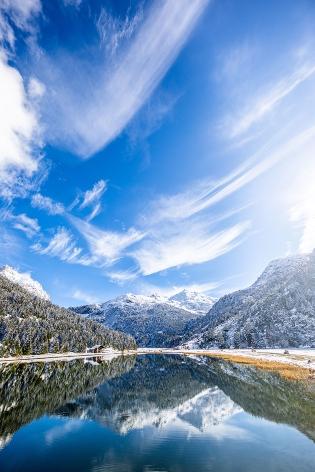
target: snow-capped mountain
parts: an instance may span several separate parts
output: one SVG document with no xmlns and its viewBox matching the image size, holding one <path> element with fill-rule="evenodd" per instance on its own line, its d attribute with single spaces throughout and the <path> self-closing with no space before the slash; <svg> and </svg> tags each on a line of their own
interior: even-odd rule
<svg viewBox="0 0 315 472">
<path fill-rule="evenodd" d="M 149 296 L 143 295 L 127 294 L 101 304 L 92 305 L 70 308 L 77 313 L 99 322 L 108 327 L 122 331 L 134 336 L 138 344 L 142 346 L 171 346 L 178 343 L 187 322 L 207 312 L 213 303 L 212 298 L 193 293 L 190 298 L 189 291 L 178 293 L 179 298 L 173 297 L 169 298 L 156 294 Z"/>
<path fill-rule="evenodd" d="M 181 307 L 197 314 L 202 315 L 208 312 L 212 305 L 215 303 L 216 299 L 202 293 L 195 291 L 190 291 L 184 288 L 184 290 L 170 297 L 169 301 L 177 304 Z"/>
<path fill-rule="evenodd" d="M 206 316 L 190 323 L 186 331 L 185 339 L 190 347 L 196 346 L 207 347 L 213 346 L 230 347 L 315 347 L 315 251 L 311 254 L 294 256 L 283 259 L 272 261 L 253 285 L 246 289 L 229 294 L 221 298 L 210 310 Z"/>
<path fill-rule="evenodd" d="M 33 279 L 29 273 L 25 273 L 19 272 L 15 269 L 10 266 L 6 265 L 0 270 L 0 275 L 5 277 L 12 282 L 17 284 L 24 288 L 30 293 L 35 296 L 45 300 L 51 300 L 48 294 L 39 282 Z"/>
</svg>

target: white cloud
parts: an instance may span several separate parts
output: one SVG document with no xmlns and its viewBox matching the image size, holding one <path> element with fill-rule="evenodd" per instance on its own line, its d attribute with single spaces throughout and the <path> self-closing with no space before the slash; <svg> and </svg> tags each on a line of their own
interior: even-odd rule
<svg viewBox="0 0 315 472">
<path fill-rule="evenodd" d="M 104 8 L 102 8 L 96 24 L 102 45 L 103 45 L 110 56 L 114 55 L 123 42 L 130 39 L 134 34 L 139 24 L 143 18 L 143 9 L 142 6 L 132 18 L 129 9 L 124 20 L 114 17 Z"/>
<path fill-rule="evenodd" d="M 156 225 L 164 221 L 174 221 L 187 219 L 217 204 L 253 181 L 261 175 L 269 170 L 282 160 L 290 158 L 298 152 L 301 153 L 303 147 L 311 145 L 315 137 L 315 125 L 305 129 L 277 147 L 270 147 L 267 145 L 256 155 L 252 156 L 233 171 L 220 179 L 216 181 L 208 179 L 203 181 L 197 182 L 190 186 L 193 190 L 184 191 L 177 194 L 158 198 L 149 205 L 149 211 L 145 214 L 141 216 L 140 223 L 145 226 Z"/>
<path fill-rule="evenodd" d="M 315 188 L 314 181 L 315 183 L 315 171 L 313 168 L 313 173 L 310 169 L 308 174 L 302 181 L 296 193 L 295 198 L 296 200 L 294 204 L 290 209 L 290 219 L 297 227 L 301 232 L 298 250 L 302 253 L 312 252 L 315 247 Z"/>
<path fill-rule="evenodd" d="M 40 232 L 40 227 L 37 219 L 30 217 L 24 213 L 16 215 L 11 212 L 12 211 L 8 210 L 2 210 L 0 214 L 0 218 L 4 221 L 9 221 L 15 229 L 17 229 L 25 233 L 27 237 L 31 238 Z"/>
<path fill-rule="evenodd" d="M 32 246 L 32 249 L 36 252 L 43 255 L 47 255 L 52 257 L 56 257 L 63 261 L 75 264 L 89 265 L 92 263 L 88 257 L 82 256 L 82 249 L 77 246 L 73 236 L 66 228 L 60 227 L 56 232 L 45 248 L 41 244 L 37 243 Z"/>
<path fill-rule="evenodd" d="M 139 274 L 138 275 L 138 271 L 134 270 L 118 270 L 114 271 L 110 271 L 106 272 L 106 276 L 110 278 L 113 282 L 115 282 L 119 284 L 123 284 L 125 282 L 133 280 L 137 278 Z"/>
<path fill-rule="evenodd" d="M 107 181 L 101 180 L 100 180 L 96 183 L 95 183 L 92 189 L 85 192 L 83 196 L 83 200 L 80 206 L 81 209 L 88 207 L 95 203 L 98 203 L 104 193 L 107 189 Z"/>
<path fill-rule="evenodd" d="M 94 207 L 91 212 L 87 217 L 86 220 L 89 222 L 93 220 L 98 214 L 100 214 L 102 208 L 100 203 L 97 203 Z"/>
<path fill-rule="evenodd" d="M 198 264 L 212 260 L 228 252 L 239 245 L 245 232 L 249 227 L 248 221 L 211 234 L 207 226 L 199 223 L 192 226 L 191 224 L 177 226 L 171 231 L 157 233 L 144 240 L 139 248 L 129 252 L 129 255 L 135 259 L 139 266 L 140 270 L 143 275 L 150 275 L 171 268 L 186 265 Z"/>
<path fill-rule="evenodd" d="M 144 233 L 132 228 L 125 232 L 119 232 L 102 230 L 84 220 L 68 215 L 69 220 L 73 225 L 81 234 L 86 241 L 90 249 L 91 257 L 95 264 L 103 266 L 111 265 L 119 259 L 121 258 L 125 249 L 139 241 L 144 237 Z"/>
<path fill-rule="evenodd" d="M 11 23 L 13 22 L 17 28 L 28 33 L 33 33 L 34 31 L 33 19 L 41 12 L 41 4 L 40 0 L 1 0 L 0 5 L 0 41 L 4 41 L 12 48 L 14 47 L 15 39 L 15 35 Z"/>
<path fill-rule="evenodd" d="M 45 88 L 44 84 L 40 82 L 37 78 L 33 77 L 31 77 L 30 81 L 29 79 L 28 90 L 29 96 L 34 99 L 36 99 L 41 98 L 44 94 L 46 89 Z"/>
<path fill-rule="evenodd" d="M 284 77 L 275 84 L 270 85 L 267 91 L 257 99 L 256 96 L 241 114 L 228 119 L 225 125 L 228 130 L 229 137 L 233 139 L 242 135 L 249 131 L 253 126 L 264 118 L 267 114 L 271 113 L 280 102 L 315 73 L 315 67 L 314 63 L 306 63 L 302 66 L 296 67 L 296 69 L 290 74 Z"/>
<path fill-rule="evenodd" d="M 81 210 L 87 208 L 92 208 L 90 214 L 85 218 L 88 222 L 93 220 L 101 211 L 102 207 L 100 202 L 103 195 L 107 191 L 108 182 L 104 180 L 100 180 L 96 182 L 92 188 L 83 193 L 82 201 L 78 208 Z M 78 196 L 68 209 L 70 211 L 78 205 L 80 201 L 80 197 Z"/>
<path fill-rule="evenodd" d="M 38 193 L 33 195 L 31 200 L 31 204 L 34 208 L 38 208 L 47 211 L 48 214 L 52 215 L 63 214 L 65 211 L 64 207 L 61 203 L 57 202 L 56 202 L 49 197 L 43 196 L 42 194 Z"/>
<path fill-rule="evenodd" d="M 0 142 L 0 180 L 1 186 L 0 195 L 10 198 L 14 194 L 18 194 L 24 191 L 27 184 L 27 180 L 38 170 L 40 155 L 39 148 L 41 144 L 40 135 L 40 128 L 37 116 L 34 108 L 29 100 L 25 91 L 23 80 L 19 72 L 8 64 L 6 54 L 0 50 L 0 133 L 1 137 Z"/>
<path fill-rule="evenodd" d="M 177 2 L 170 0 L 155 1 L 145 16 L 145 19 L 134 36 L 117 56 L 117 59 L 96 67 L 90 65 L 87 77 L 81 62 L 70 56 L 62 62 L 68 67 L 66 73 L 55 60 L 48 61 L 45 68 L 41 67 L 43 75 L 48 69 L 50 72 L 46 79 L 53 78 L 51 85 L 46 84 L 47 90 L 51 88 L 54 95 L 46 109 L 51 111 L 49 122 L 52 138 L 84 157 L 89 157 L 117 137 L 140 108 L 144 104 L 172 64 L 208 3 L 208 0 L 184 0 Z M 56 115 L 59 120 L 53 120 Z M 69 81 L 68 74 L 72 74 Z M 76 71 L 75 77 L 72 70 Z"/>
<path fill-rule="evenodd" d="M 169 268 L 201 263 L 209 261 L 229 251 L 242 242 L 249 227 L 247 222 L 239 223 L 221 231 L 214 229 L 218 223 L 233 216 L 244 207 L 224 213 L 220 212 L 215 216 L 206 216 L 204 212 L 250 183 L 284 159 L 295 157 L 314 143 L 315 133 L 315 126 L 311 126 L 277 147 L 268 145 L 260 152 L 248 159 L 240 166 L 217 182 L 206 181 L 190 186 L 194 189 L 171 196 L 159 198 L 150 205 L 149 209 L 139 222 L 146 232 L 146 236 L 132 251 L 128 251 L 128 255 L 134 258 L 139 266 L 139 270 L 142 275 L 149 275 Z"/>
<path fill-rule="evenodd" d="M 25 213 L 17 215 L 14 218 L 14 225 L 13 223 L 14 228 L 18 229 L 25 233 L 29 238 L 33 237 L 40 232 L 40 227 L 38 223 L 38 220 L 33 218 L 28 217 Z"/>
</svg>

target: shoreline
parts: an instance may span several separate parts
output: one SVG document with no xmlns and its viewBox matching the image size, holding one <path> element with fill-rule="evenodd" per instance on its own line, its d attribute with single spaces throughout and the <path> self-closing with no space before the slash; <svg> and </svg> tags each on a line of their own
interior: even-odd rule
<svg viewBox="0 0 315 472">
<path fill-rule="evenodd" d="M 97 357 L 109 361 L 119 356 L 140 355 L 147 355 L 149 354 L 162 355 L 206 356 L 208 357 L 219 358 L 233 362 L 246 364 L 269 370 L 277 371 L 285 377 L 293 379 L 315 379 L 315 349 L 287 349 L 288 353 L 285 353 L 286 349 L 259 349 L 255 350 L 249 349 L 189 349 L 153 348 L 138 348 L 137 350 L 119 351 L 113 350 L 101 353 L 72 352 L 62 353 L 51 353 L 5 357 L 0 357 L 0 364 L 14 364 L 40 362 L 70 361 L 78 359 L 89 359 Z"/>
<path fill-rule="evenodd" d="M 294 348 L 290 349 L 202 349 L 172 349 L 140 348 L 137 352 L 138 355 L 145 354 L 179 354 L 187 356 L 204 356 L 221 359 L 237 363 L 251 365 L 263 369 L 271 371 L 276 371 L 285 378 L 293 380 L 315 380 L 315 349 L 298 349 Z M 287 355 L 284 351 L 288 351 Z"/>
</svg>

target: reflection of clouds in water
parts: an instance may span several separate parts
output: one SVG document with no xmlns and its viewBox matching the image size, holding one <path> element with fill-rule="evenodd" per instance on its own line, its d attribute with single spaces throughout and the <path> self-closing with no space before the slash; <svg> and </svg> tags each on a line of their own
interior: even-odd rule
<svg viewBox="0 0 315 472">
<path fill-rule="evenodd" d="M 61 425 L 56 426 L 52 428 L 45 433 L 45 439 L 46 445 L 50 446 L 51 445 L 57 440 L 58 440 L 63 437 L 72 432 L 80 429 L 84 423 L 84 422 L 78 419 L 73 419 L 75 420 L 68 420 L 66 421 Z"/>
</svg>

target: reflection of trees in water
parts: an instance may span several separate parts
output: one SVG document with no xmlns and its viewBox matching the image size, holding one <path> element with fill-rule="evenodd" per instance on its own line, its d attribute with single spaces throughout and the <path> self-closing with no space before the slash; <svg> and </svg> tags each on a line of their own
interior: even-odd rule
<svg viewBox="0 0 315 472">
<path fill-rule="evenodd" d="M 85 416 L 101 422 L 120 432 L 125 432 L 135 427 L 141 427 L 141 424 L 147 424 L 151 421 L 164 421 L 158 412 L 174 409 L 210 387 L 216 387 L 211 381 L 208 369 L 190 359 L 184 359 L 178 356 L 150 356 L 138 357 L 135 367 L 124 375 L 111 380 L 101 385 L 94 391 L 79 398 L 74 402 L 65 405 L 58 411 L 66 415 Z"/>
<path fill-rule="evenodd" d="M 272 373 L 250 366 L 235 364 L 221 360 L 205 358 L 200 362 L 193 359 L 176 356 L 146 356 L 137 359 L 136 367 L 122 376 L 112 379 L 70 405 L 66 405 L 62 408 L 63 414 L 79 415 L 84 412 L 89 417 L 101 421 L 115 429 L 123 432 L 137 423 L 137 417 L 145 417 L 158 410 L 165 410 L 177 407 L 206 389 L 217 386 L 225 395 L 221 396 L 222 402 L 226 400 L 225 394 L 238 405 L 251 414 L 277 422 L 285 423 L 294 426 L 312 438 L 315 439 L 315 396 L 314 385 L 289 381 L 282 378 L 276 373 Z"/>
<path fill-rule="evenodd" d="M 294 426 L 314 440 L 315 440 L 315 384 L 310 382 L 292 381 L 285 379 L 278 374 L 269 372 L 265 370 L 241 364 L 235 364 L 217 359 L 206 360 L 212 374 L 212 381 L 233 400 L 239 404 L 244 410 L 256 416 L 261 417 L 279 423 L 284 423 Z"/>
<path fill-rule="evenodd" d="M 104 361 L 93 365 L 89 363 L 85 364 L 82 359 L 69 362 L 40 363 L 5 365 L 0 367 L 0 436 L 5 436 L 14 432 L 23 425 L 46 413 L 50 413 L 63 404 L 92 389 L 99 384 L 115 376 L 122 374 L 133 367 L 136 359 L 132 356 L 116 358 L 110 361 Z"/>
<path fill-rule="evenodd" d="M 46 413 L 54 413 L 72 417 L 83 416 L 99 421 L 116 430 L 124 432 L 134 427 L 141 427 L 141 418 L 157 420 L 156 426 L 164 425 L 164 416 L 208 389 L 209 393 L 220 389 L 223 393 L 218 396 L 210 409 L 205 397 L 194 403 L 195 411 L 204 408 L 202 414 L 215 416 L 224 402 L 232 401 L 253 415 L 295 426 L 310 437 L 315 438 L 315 392 L 311 390 L 311 385 L 286 380 L 275 374 L 249 366 L 235 364 L 221 360 L 205 358 L 197 360 L 179 356 L 139 356 L 136 362 L 132 357 L 116 358 L 110 362 L 93 365 L 77 361 L 66 363 L 36 364 L 5 366 L 0 369 L 0 434 L 3 438 L 17 430 L 20 426 Z M 206 424 L 211 424 L 211 418 L 206 418 Z M 203 418 L 199 415 L 198 421 L 201 425 Z"/>
</svg>

